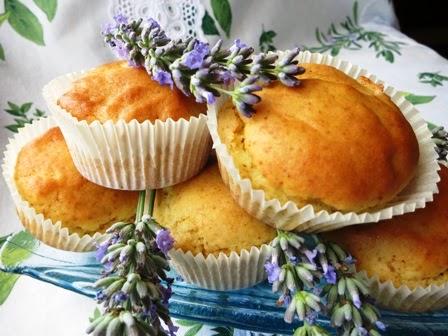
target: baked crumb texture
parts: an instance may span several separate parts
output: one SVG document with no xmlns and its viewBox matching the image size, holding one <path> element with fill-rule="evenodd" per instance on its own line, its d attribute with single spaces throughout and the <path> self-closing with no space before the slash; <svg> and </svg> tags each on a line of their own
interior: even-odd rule
<svg viewBox="0 0 448 336">
<path fill-rule="evenodd" d="M 227 188 L 223 183 L 216 163 L 210 163 L 198 176 L 181 184 L 158 191 L 154 213 L 157 220 L 172 231 L 175 242 L 175 247 L 181 249 L 185 252 L 190 251 L 194 254 L 202 253 L 206 255 L 211 254 L 218 255 L 222 252 L 228 255 L 233 251 L 238 253 L 244 249 L 249 250 L 253 246 L 259 247 L 263 244 L 268 243 L 275 237 L 275 230 L 252 217 L 236 204 Z"/>
<path fill-rule="evenodd" d="M 119 61 L 100 66 L 88 72 L 82 77 L 74 82 L 72 88 L 59 99 L 57 104 L 79 120 L 85 120 L 90 123 L 96 120 L 102 122 L 123 120 L 128 122 L 134 119 L 140 122 L 147 120 L 152 121 L 159 120 L 164 121 L 171 117 L 175 121 L 182 118 L 189 120 L 191 116 L 197 116 L 201 113 L 205 113 L 206 105 L 196 103 L 194 99 L 183 94 L 176 88 L 172 89 L 168 86 L 163 86 L 153 80 L 144 69 L 129 67 L 125 61 Z"/>
</svg>

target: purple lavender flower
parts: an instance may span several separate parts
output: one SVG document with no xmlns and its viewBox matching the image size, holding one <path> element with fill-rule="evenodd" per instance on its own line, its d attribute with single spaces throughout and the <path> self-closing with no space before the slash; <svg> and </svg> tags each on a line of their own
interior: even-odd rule
<svg viewBox="0 0 448 336">
<path fill-rule="evenodd" d="M 198 85 L 201 85 L 199 84 L 195 87 L 194 91 L 194 95 L 198 103 L 204 103 L 211 104 L 215 103 L 216 99 L 215 95 L 211 92 L 204 88 Z"/>
<path fill-rule="evenodd" d="M 356 263 L 356 259 L 354 258 L 350 255 L 348 256 L 344 259 L 344 263 L 348 265 L 352 265 Z"/>
<path fill-rule="evenodd" d="M 127 60 L 129 56 L 129 50 L 128 50 L 123 42 L 119 40 L 116 40 L 115 42 L 115 46 L 113 47 L 113 51 L 114 51 L 118 58 Z"/>
<path fill-rule="evenodd" d="M 179 327 L 175 326 L 172 322 L 171 320 L 166 323 L 168 328 L 168 334 L 171 336 L 175 336 L 177 331 L 178 331 Z"/>
<path fill-rule="evenodd" d="M 357 309 L 361 308 L 362 303 L 361 302 L 359 295 L 360 294 L 354 293 L 353 292 L 352 297 L 353 303 Z"/>
<path fill-rule="evenodd" d="M 96 254 L 96 260 L 99 262 L 103 259 L 107 252 L 108 248 L 109 247 L 111 243 L 110 239 L 107 240 L 96 246 L 97 247 Z"/>
<path fill-rule="evenodd" d="M 161 28 L 158 22 L 152 18 L 148 18 L 147 20 L 148 28 L 151 30 L 155 28 L 159 28 L 159 29 Z"/>
<path fill-rule="evenodd" d="M 369 334 L 367 330 L 363 327 L 357 327 L 358 333 L 358 335 L 363 336 L 368 336 Z"/>
<path fill-rule="evenodd" d="M 198 41 L 194 44 L 193 50 L 184 55 L 187 55 L 182 63 L 184 65 L 188 68 L 193 70 L 195 69 L 199 69 L 202 65 L 206 56 L 208 55 L 210 49 L 208 44 Z"/>
<path fill-rule="evenodd" d="M 219 79 L 223 84 L 227 85 L 231 84 L 234 80 L 235 79 L 230 71 L 226 70 L 225 70 L 218 72 Z"/>
<path fill-rule="evenodd" d="M 113 23 L 107 23 L 103 25 L 101 33 L 104 35 L 108 35 L 114 33 L 112 32 L 116 29 L 116 25 Z"/>
<path fill-rule="evenodd" d="M 315 265 L 315 263 L 314 259 L 316 258 L 317 254 L 318 253 L 316 249 L 311 250 L 313 251 L 307 250 L 305 250 L 304 253 L 306 256 L 308 260 L 311 264 Z"/>
<path fill-rule="evenodd" d="M 288 258 L 290 262 L 294 265 L 297 265 L 297 257 L 293 255 L 288 255 Z"/>
<path fill-rule="evenodd" d="M 337 279 L 337 275 L 333 266 L 329 265 L 328 264 L 326 271 L 324 272 L 324 276 L 327 282 L 327 283 L 332 284 L 336 284 Z"/>
<path fill-rule="evenodd" d="M 208 43 L 200 42 L 202 41 L 197 41 L 194 47 L 194 50 L 199 54 L 204 57 L 210 52 L 210 48 Z"/>
<path fill-rule="evenodd" d="M 163 304 L 167 305 L 170 298 L 171 298 L 172 294 L 172 289 L 170 285 L 169 285 L 166 287 L 159 285 L 159 289 L 162 295 L 162 300 Z"/>
<path fill-rule="evenodd" d="M 386 330 L 386 326 L 383 322 L 379 321 L 376 321 L 375 324 L 378 329 L 382 331 L 385 331 Z"/>
<path fill-rule="evenodd" d="M 247 44 L 246 44 L 239 39 L 235 39 L 237 40 L 234 40 L 234 43 L 230 48 L 231 51 L 238 49 L 242 49 L 247 47 Z"/>
<path fill-rule="evenodd" d="M 120 303 L 121 303 L 127 300 L 128 299 L 128 295 L 125 293 L 121 291 L 118 291 L 114 296 L 114 301 L 119 304 Z"/>
<path fill-rule="evenodd" d="M 116 23 L 119 24 L 126 24 L 124 25 L 128 24 L 128 18 L 125 16 L 121 14 L 119 14 L 113 17 Z"/>
<path fill-rule="evenodd" d="M 167 254 L 169 250 L 173 247 L 174 243 L 174 240 L 171 235 L 169 230 L 163 229 L 159 231 L 158 230 L 156 237 L 156 243 L 158 248 L 165 254 Z"/>
<path fill-rule="evenodd" d="M 276 263 L 266 262 L 265 265 L 265 270 L 268 276 L 268 279 L 269 283 L 272 283 L 278 280 L 279 278 L 280 273 L 281 269 L 280 268 Z"/>
<path fill-rule="evenodd" d="M 113 262 L 111 261 L 107 261 L 107 262 L 103 264 L 104 270 L 107 272 L 111 271 L 113 267 Z"/>
<path fill-rule="evenodd" d="M 153 71 L 153 79 L 157 81 L 159 84 L 164 85 L 169 85 L 173 90 L 173 80 L 170 73 L 167 71 L 160 69 L 156 69 L 158 70 Z"/>
<path fill-rule="evenodd" d="M 103 291 L 101 290 L 99 291 L 95 294 L 96 301 L 100 302 L 104 301 L 107 297 Z"/>
<path fill-rule="evenodd" d="M 292 299 L 290 294 L 289 291 L 281 295 L 278 302 L 281 303 L 286 306 L 289 306 L 290 302 L 291 304 L 291 299 Z"/>
<path fill-rule="evenodd" d="M 310 311 L 305 317 L 305 322 L 309 324 L 310 325 L 314 325 L 317 319 L 318 315 L 319 314 L 315 311 Z"/>
</svg>

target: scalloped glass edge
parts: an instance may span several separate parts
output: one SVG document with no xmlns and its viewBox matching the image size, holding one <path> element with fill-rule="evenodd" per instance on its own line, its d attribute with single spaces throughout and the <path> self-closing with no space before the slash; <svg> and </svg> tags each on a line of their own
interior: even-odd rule
<svg viewBox="0 0 448 336">
<path fill-rule="evenodd" d="M 288 324 L 283 321 L 284 308 L 276 305 L 277 295 L 271 292 L 270 286 L 265 282 L 250 288 L 234 291 L 217 291 L 205 290 L 176 279 L 173 286 L 173 296 L 170 302 L 170 311 L 174 318 L 193 320 L 204 324 L 229 326 L 234 328 L 264 333 L 291 334 L 293 330 L 299 323 Z M 0 269 L 7 272 L 27 275 L 34 278 L 92 298 L 96 295 L 92 284 L 100 275 L 102 266 L 96 261 L 94 252 L 71 252 L 55 249 L 36 240 L 36 248 L 30 250 L 16 242 L 12 242 L 13 233 L 3 243 L 0 250 Z M 442 311 L 423 313 L 404 313 L 382 310 L 383 320 L 388 327 L 387 335 L 406 335 L 405 332 L 411 335 L 448 335 L 448 311 Z M 26 250 L 29 255 L 26 259 L 13 264 L 4 265 L 2 258 L 5 252 L 10 248 Z M 320 317 L 317 322 L 321 325 L 328 328 L 330 323 L 328 319 Z M 172 272 L 171 276 L 176 277 L 176 273 Z"/>
</svg>

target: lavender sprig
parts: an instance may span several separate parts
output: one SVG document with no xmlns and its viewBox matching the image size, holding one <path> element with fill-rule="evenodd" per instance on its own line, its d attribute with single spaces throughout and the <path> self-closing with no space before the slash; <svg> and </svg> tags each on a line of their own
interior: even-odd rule
<svg viewBox="0 0 448 336">
<path fill-rule="evenodd" d="M 448 133 L 444 128 L 443 126 L 437 126 L 432 129 L 432 131 L 433 137 L 432 135 L 433 140 L 436 144 L 436 152 L 438 153 L 440 162 L 441 161 L 447 161 L 448 149 Z"/>
<path fill-rule="evenodd" d="M 174 335 L 177 329 L 173 324 L 169 316 L 168 301 L 171 295 L 171 286 L 173 279 L 167 277 L 166 273 L 169 269 L 166 253 L 171 249 L 174 243 L 173 239 L 167 230 L 161 228 L 157 222 L 149 215 L 142 215 L 145 192 L 140 194 L 135 223 L 121 222 L 112 225 L 107 231 L 110 237 L 97 247 L 97 258 L 104 266 L 103 276 L 94 284 L 98 290 L 96 300 L 103 305 L 104 313 L 93 320 L 87 330 L 87 334 L 100 335 Z M 154 191 L 152 191 L 150 202 L 154 202 Z M 162 321 L 167 326 L 168 330 L 163 329 Z"/>
<path fill-rule="evenodd" d="M 286 52 L 281 58 L 274 54 L 265 54 L 253 55 L 254 49 L 237 40 L 229 49 L 222 48 L 222 41 L 219 41 L 212 47 L 207 43 L 192 39 L 186 41 L 169 39 L 156 21 L 150 19 L 145 22 L 141 19 L 129 22 L 124 16 L 117 16 L 114 23 L 107 26 L 103 31 L 106 43 L 114 50 L 119 58 L 126 59 L 131 66 L 144 67 L 151 76 L 162 85 L 175 86 L 188 96 L 194 96 L 197 101 L 201 103 L 213 104 L 221 94 L 229 95 L 237 108 L 244 116 L 251 117 L 256 109 L 252 107 L 260 101 L 260 97 L 253 93 L 262 89 L 257 83 L 265 83 L 277 80 L 288 86 L 296 86 L 301 83 L 295 76 L 304 72 L 295 59 L 299 52 L 297 48 Z"/>
<path fill-rule="evenodd" d="M 336 244 L 329 242 L 321 242 L 317 236 L 302 236 L 289 232 L 278 231 L 277 237 L 272 242 L 273 251 L 271 259 L 265 265 L 269 280 L 272 284 L 273 291 L 282 293 L 277 303 L 287 307 L 285 313 L 284 320 L 290 324 L 296 315 L 304 324 L 294 331 L 295 336 L 317 335 L 328 336 L 329 332 L 315 324 L 318 313 L 329 316 L 339 335 L 350 336 L 378 336 L 385 327 L 379 320 L 379 311 L 369 302 L 369 291 L 364 279 L 355 270 L 355 260 Z"/>
</svg>

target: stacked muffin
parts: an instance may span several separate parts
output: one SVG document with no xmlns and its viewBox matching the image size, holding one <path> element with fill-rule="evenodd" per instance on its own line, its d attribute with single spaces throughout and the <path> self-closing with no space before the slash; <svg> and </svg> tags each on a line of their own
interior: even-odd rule
<svg viewBox="0 0 448 336">
<path fill-rule="evenodd" d="M 93 182 L 109 188 L 128 190 L 144 190 L 147 186 L 154 189 L 182 182 L 197 174 L 206 162 L 211 149 L 211 142 L 206 123 L 205 105 L 196 103 L 191 97 L 185 97 L 178 89 L 160 85 L 149 76 L 143 68 L 131 68 L 124 62 L 115 62 L 101 66 L 86 73 L 76 73 L 59 77 L 52 81 L 44 88 L 43 93 L 54 118 L 63 133 L 76 167 L 84 177 Z"/>
<path fill-rule="evenodd" d="M 429 130 L 414 108 L 393 89 L 384 86 L 362 69 L 330 57 L 305 52 L 299 55 L 299 63 L 306 68 L 299 87 L 291 88 L 274 83 L 264 88 L 255 115 L 251 118 L 242 117 L 225 97 L 208 109 L 208 120 L 204 113 L 207 108 L 174 89 L 158 85 L 143 69 L 131 68 L 123 62 L 107 64 L 87 72 L 58 77 L 44 88 L 44 94 L 55 121 L 43 120 L 23 129 L 11 144 L 6 155 L 5 173 L 24 226 L 44 242 L 60 248 L 81 251 L 91 249 L 112 222 L 132 219 L 138 191 L 147 188 L 158 189 L 154 210 L 155 219 L 172 232 L 176 242 L 169 254 L 173 266 L 189 282 L 214 290 L 236 289 L 251 286 L 264 279 L 263 265 L 270 252 L 269 243 L 275 236 L 275 228 L 310 232 L 327 231 L 354 224 L 382 221 L 378 224 L 364 225 L 358 229 L 387 234 L 394 221 L 422 221 L 422 212 L 398 216 L 424 206 L 437 190 L 438 166 Z M 414 285 L 405 281 L 396 282 L 369 266 L 371 252 L 350 245 L 350 234 L 335 233 L 327 237 L 343 244 L 360 260 L 360 268 L 381 284 L 391 281 L 394 286 L 408 286 L 410 298 L 414 289 L 433 284 L 444 286 L 444 276 L 436 276 L 437 271 L 445 272 L 444 263 L 438 259 L 442 253 L 442 247 L 433 254 L 435 262 L 431 272 L 422 269 L 422 277 L 427 276 L 427 282 Z M 427 208 L 436 218 L 426 222 L 432 229 L 422 231 L 420 237 L 431 237 L 436 230 L 445 238 L 437 223 L 443 212 Z M 399 274 L 413 273 L 408 261 L 397 267 Z M 209 160 L 212 138 L 218 161 Z M 377 291 L 377 297 L 391 297 L 389 293 Z M 404 305 L 394 306 L 382 300 L 383 304 L 402 310 Z M 383 247 L 370 244 L 372 252 Z M 424 309 L 437 307 L 432 301 Z M 399 255 L 392 250 L 387 256 Z"/>
<path fill-rule="evenodd" d="M 416 212 L 408 214 L 374 224 L 351 227 L 326 233 L 325 238 L 339 244 L 356 257 L 358 270 L 363 270 L 370 279 L 372 293 L 377 299 L 381 305 L 395 309 L 409 311 L 421 311 L 446 307 L 448 295 L 448 168 L 443 166 L 440 173 L 439 194 L 435 195 L 434 201 Z"/>
</svg>

